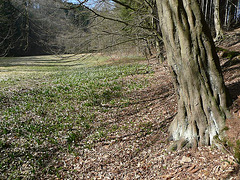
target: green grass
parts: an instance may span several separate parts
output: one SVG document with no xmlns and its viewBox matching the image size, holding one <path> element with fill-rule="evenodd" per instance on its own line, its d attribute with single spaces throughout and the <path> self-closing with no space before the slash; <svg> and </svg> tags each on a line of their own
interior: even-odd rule
<svg viewBox="0 0 240 180">
<path fill-rule="evenodd" d="M 131 57 L 126 64 L 109 62 L 107 57 L 100 57 L 99 55 L 80 58 L 80 56 L 68 57 L 41 56 L 35 57 L 11 58 L 1 58 L 0 61 L 0 161 L 0 179 L 34 179 L 38 176 L 40 172 L 44 174 L 51 173 L 57 175 L 58 169 L 51 165 L 52 162 L 58 162 L 62 161 L 58 157 L 58 153 L 74 153 L 75 147 L 90 148 L 98 140 L 107 137 L 108 132 L 116 131 L 120 128 L 116 126 L 109 129 L 104 128 L 104 119 L 99 118 L 98 113 L 106 113 L 112 109 L 105 105 L 124 107 L 128 105 L 129 100 L 126 94 L 134 90 L 146 87 L 148 83 L 147 79 L 136 81 L 124 81 L 124 78 L 135 74 L 144 73 L 144 69 L 149 69 L 144 65 L 140 65 L 136 63 L 131 63 Z"/>
</svg>

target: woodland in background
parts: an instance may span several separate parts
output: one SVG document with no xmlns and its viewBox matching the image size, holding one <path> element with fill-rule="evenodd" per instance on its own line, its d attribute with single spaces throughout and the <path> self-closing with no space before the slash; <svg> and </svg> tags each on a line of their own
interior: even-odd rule
<svg viewBox="0 0 240 180">
<path fill-rule="evenodd" d="M 87 31 L 86 27 L 89 23 L 88 16 L 89 18 L 89 12 L 85 12 L 84 7 L 78 7 L 70 11 L 61 9 L 59 8 L 65 4 L 60 0 L 53 1 L 45 0 L 0 0 L 0 56 L 14 56 L 37 55 L 50 54 L 69 53 L 73 53 L 73 50 L 68 45 L 69 35 L 78 34 L 82 34 Z"/>
<path fill-rule="evenodd" d="M 136 50 L 144 55 L 151 55 L 156 53 L 162 61 L 163 58 L 161 51 L 162 45 L 158 14 L 155 0 L 146 0 L 142 2 L 136 0 L 132 1 L 125 0 L 103 1 L 94 1 L 95 5 L 88 6 L 81 1 L 77 4 L 68 3 L 61 0 L 56 0 L 52 1 L 46 0 L 0 0 L 0 56 L 19 56 L 49 54 L 80 53 L 106 51 L 104 52 L 120 51 L 122 52 L 134 47 Z M 240 4 L 240 0 L 201 0 L 200 2 L 202 11 L 215 39 L 219 40 L 223 38 L 223 30 L 230 30 L 239 26 L 240 18 L 239 8 Z"/>
</svg>

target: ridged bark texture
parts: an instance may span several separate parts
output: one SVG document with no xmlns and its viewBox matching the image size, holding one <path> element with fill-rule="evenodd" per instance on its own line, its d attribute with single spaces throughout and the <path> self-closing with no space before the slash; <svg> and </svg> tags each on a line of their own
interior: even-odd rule
<svg viewBox="0 0 240 180">
<path fill-rule="evenodd" d="M 172 139 L 180 145 L 185 145 L 186 141 L 190 146 L 199 146 L 212 144 L 215 135 L 219 135 L 225 124 L 225 120 L 227 112 L 227 100 L 226 89 L 224 84 L 219 61 L 211 35 L 200 9 L 199 4 L 197 0 L 157 0 L 157 4 L 159 15 L 161 29 L 169 63 L 175 80 L 175 86 L 178 97 L 178 113 L 171 124 L 169 129 Z"/>
</svg>

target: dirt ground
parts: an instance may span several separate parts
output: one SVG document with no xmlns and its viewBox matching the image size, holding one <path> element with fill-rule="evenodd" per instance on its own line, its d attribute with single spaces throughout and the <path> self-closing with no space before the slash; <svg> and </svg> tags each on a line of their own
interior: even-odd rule
<svg viewBox="0 0 240 180">
<path fill-rule="evenodd" d="M 172 152 L 165 151 L 169 145 L 167 141 L 168 133 L 168 126 L 176 114 L 177 109 L 176 104 L 176 98 L 166 62 L 160 65 L 156 63 L 153 59 L 150 63 L 154 70 L 154 74 L 150 78 L 150 86 L 144 89 L 129 94 L 131 101 L 129 106 L 120 110 L 116 107 L 112 107 L 111 113 L 103 113 L 99 115 L 106 120 L 106 127 L 110 127 L 118 126 L 125 127 L 115 133 L 114 130 L 108 138 L 95 143 L 94 147 L 90 149 L 78 149 L 81 155 L 77 156 L 67 154 L 59 158 L 63 159 L 62 170 L 59 175 L 65 179 L 130 179 L 208 179 L 240 179 L 239 167 L 230 149 L 228 149 L 224 152 L 214 147 L 200 147 L 196 150 L 184 149 Z M 240 56 L 233 57 L 230 61 L 227 57 L 221 57 L 221 50 L 219 54 L 226 84 L 233 99 L 231 110 L 232 117 L 227 120 L 226 126 L 228 127 L 227 134 L 230 140 L 234 142 L 240 138 Z M 239 38 L 240 30 L 236 32 L 227 34 L 228 39 L 221 41 L 221 47 L 231 50 L 240 51 L 240 47 Z M 123 82 L 134 79 L 143 78 L 143 74 L 126 78 Z M 147 127 L 150 132 L 145 132 Z"/>
</svg>

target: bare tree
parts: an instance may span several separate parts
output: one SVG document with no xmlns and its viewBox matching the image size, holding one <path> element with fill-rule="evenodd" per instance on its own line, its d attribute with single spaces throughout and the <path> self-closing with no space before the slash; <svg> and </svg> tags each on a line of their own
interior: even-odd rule
<svg viewBox="0 0 240 180">
<path fill-rule="evenodd" d="M 158 31 L 160 30 L 159 26 L 155 0 L 147 0 L 143 2 L 136 0 L 131 1 L 123 0 L 114 0 L 114 2 L 109 0 L 103 1 L 95 1 L 95 6 L 88 7 L 85 1 L 79 0 L 79 6 L 84 5 L 91 13 L 89 31 L 77 41 L 81 42 L 78 47 L 80 47 L 79 50 L 82 49 L 84 44 L 90 43 L 88 51 L 93 52 L 99 51 L 104 52 L 113 52 L 126 50 L 133 49 L 139 49 L 142 53 L 147 52 L 148 56 L 153 54 L 153 47 L 156 47 L 156 39 L 160 40 Z M 66 6 L 62 9 L 74 9 L 74 7 L 68 7 Z M 147 51 L 143 51 L 143 49 L 147 48 Z M 154 11 L 153 6 L 155 6 L 155 10 Z"/>
</svg>

